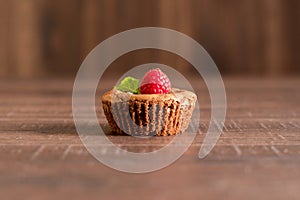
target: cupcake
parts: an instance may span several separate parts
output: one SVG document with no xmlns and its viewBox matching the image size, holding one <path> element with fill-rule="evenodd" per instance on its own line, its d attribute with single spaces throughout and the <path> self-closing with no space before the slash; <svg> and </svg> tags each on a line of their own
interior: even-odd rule
<svg viewBox="0 0 300 200">
<path fill-rule="evenodd" d="M 141 82 L 133 77 L 127 77 L 121 81 L 120 85 L 115 87 L 111 90 L 106 92 L 102 97 L 102 103 L 104 112 L 112 132 L 120 134 L 128 134 L 134 136 L 160 136 L 175 135 L 183 132 L 187 129 L 194 109 L 197 96 L 192 92 L 185 90 L 171 87 L 170 81 L 166 75 L 161 70 L 157 68 L 146 73 Z"/>
</svg>

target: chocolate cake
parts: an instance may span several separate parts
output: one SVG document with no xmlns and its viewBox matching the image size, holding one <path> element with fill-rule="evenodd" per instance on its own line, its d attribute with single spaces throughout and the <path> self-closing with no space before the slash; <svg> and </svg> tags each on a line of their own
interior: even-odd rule
<svg viewBox="0 0 300 200">
<path fill-rule="evenodd" d="M 104 112 L 111 129 L 114 133 L 123 134 L 125 133 L 130 135 L 139 136 L 148 136 L 152 135 L 161 136 L 174 135 L 183 132 L 187 129 L 194 109 L 197 96 L 192 92 L 185 90 L 174 88 L 172 88 L 171 92 L 167 94 L 134 94 L 127 92 L 120 91 L 116 89 L 111 90 L 105 93 L 102 97 L 102 101 Z"/>
</svg>

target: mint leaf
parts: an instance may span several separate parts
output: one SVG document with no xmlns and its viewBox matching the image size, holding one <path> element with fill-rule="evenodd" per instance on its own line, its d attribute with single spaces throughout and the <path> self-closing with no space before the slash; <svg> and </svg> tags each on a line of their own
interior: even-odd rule
<svg viewBox="0 0 300 200">
<path fill-rule="evenodd" d="M 129 92 L 134 94 L 138 94 L 139 92 L 139 80 L 129 76 L 127 77 L 126 77 L 121 81 L 120 85 L 114 87 L 118 90 L 125 92 Z"/>
</svg>

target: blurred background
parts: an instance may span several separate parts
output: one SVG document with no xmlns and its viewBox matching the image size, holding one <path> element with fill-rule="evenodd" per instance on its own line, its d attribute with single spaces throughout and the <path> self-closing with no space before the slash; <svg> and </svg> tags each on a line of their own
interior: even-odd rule
<svg viewBox="0 0 300 200">
<path fill-rule="evenodd" d="M 55 77 L 74 77 L 81 63 L 86 56 L 97 44 L 116 33 L 137 27 L 156 26 L 173 29 L 184 33 L 198 41 L 209 53 L 216 63 L 223 75 L 242 76 L 284 76 L 300 74 L 300 1 L 296 0 L 148 0 L 144 1 L 136 0 L 122 1 L 118 0 L 0 0 L 0 78 L 32 78 Z M 187 74 L 191 71 L 186 62 L 173 54 L 156 50 L 140 50 L 123 56 L 114 63 L 115 67 L 134 66 L 147 62 L 158 62 L 179 68 Z"/>
</svg>

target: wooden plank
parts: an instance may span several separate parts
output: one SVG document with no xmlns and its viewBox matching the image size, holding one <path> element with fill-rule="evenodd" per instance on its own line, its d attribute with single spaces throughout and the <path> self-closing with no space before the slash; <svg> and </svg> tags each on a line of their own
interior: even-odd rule
<svg viewBox="0 0 300 200">
<path fill-rule="evenodd" d="M 12 0 L 10 3 L 10 7 L 9 36 L 9 67 L 14 68 L 11 71 L 13 77 L 30 77 L 40 75 L 42 70 L 37 66 L 41 66 L 42 58 L 41 42 L 39 22 L 40 14 L 40 10 L 39 3 L 33 0 L 24 1 Z"/>
<path fill-rule="evenodd" d="M 135 175 L 119 172 L 109 168 L 100 163 L 86 150 L 76 132 L 72 117 L 71 102 L 72 80 L 6 81 L 0 81 L 0 189 L 1 197 L 8 199 L 63 199 L 67 198 L 80 199 L 88 197 L 92 199 L 111 198 L 136 199 L 142 197 L 146 199 L 197 199 L 201 197 L 207 199 L 254 199 L 258 198 L 269 199 L 299 199 L 300 195 L 298 188 L 300 177 L 299 167 L 300 163 L 300 110 L 298 105 L 300 101 L 300 81 L 296 79 L 239 79 L 229 78 L 225 80 L 228 99 L 228 111 L 224 131 L 210 154 L 201 161 L 197 156 L 209 124 L 210 116 L 210 105 L 208 93 L 203 85 L 199 84 L 196 90 L 200 92 L 202 101 L 200 107 L 201 116 L 200 125 L 200 130 L 191 146 L 180 159 L 170 166 L 157 172 L 140 175 Z M 109 129 L 103 114 L 99 113 L 100 123 L 108 134 L 108 138 L 122 149 L 137 152 L 144 152 L 151 151 L 161 148 L 171 141 L 174 137 L 156 137 L 144 140 L 127 136 L 116 136 L 109 134 Z M 101 146 L 103 153 L 113 156 L 119 153 L 112 150 L 110 145 L 96 144 Z M 100 90 L 98 95 L 115 83 L 109 81 Z"/>
<path fill-rule="evenodd" d="M 8 40 L 9 38 L 8 30 L 9 24 L 9 6 L 10 2 L 4 0 L 0 0 L 0 42 L 1 46 L 0 51 L 0 77 L 3 77 L 8 75 L 8 71 L 9 71 L 7 67 L 5 67 L 9 65 L 8 61 L 8 57 L 9 53 L 8 54 L 9 44 Z"/>
</svg>

